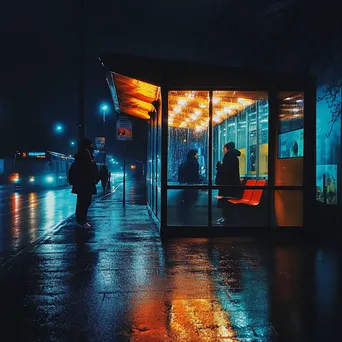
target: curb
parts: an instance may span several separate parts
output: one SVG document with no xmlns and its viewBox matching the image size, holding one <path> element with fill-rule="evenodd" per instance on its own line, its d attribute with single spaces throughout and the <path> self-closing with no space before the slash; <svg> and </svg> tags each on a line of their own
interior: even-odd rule
<svg viewBox="0 0 342 342">
<path fill-rule="evenodd" d="M 53 226 L 46 232 L 41 236 L 14 255 L 8 260 L 0 266 L 0 282 L 2 281 L 2 277 L 17 264 L 22 257 L 32 252 L 41 242 L 46 240 L 57 232 L 62 228 L 63 228 L 66 223 L 71 222 L 75 214 L 73 213 L 64 219 Z M 117 190 L 122 184 L 121 182 L 118 186 L 114 187 L 113 191 L 107 194 L 97 197 L 91 204 L 95 203 L 110 195 L 114 194 Z"/>
</svg>

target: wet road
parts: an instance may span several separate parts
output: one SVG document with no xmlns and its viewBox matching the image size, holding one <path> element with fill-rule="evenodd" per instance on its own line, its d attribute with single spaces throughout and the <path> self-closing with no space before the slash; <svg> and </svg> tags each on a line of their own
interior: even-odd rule
<svg viewBox="0 0 342 342">
<path fill-rule="evenodd" d="M 13 191 L 12 187 L 6 186 L 0 187 L 0 266 L 12 256 L 16 254 L 25 247 L 35 241 L 54 226 L 66 218 L 74 212 L 76 196 L 70 193 L 70 187 L 59 189 L 48 190 L 44 189 L 36 190 L 25 190 Z"/>
<path fill-rule="evenodd" d="M 147 212 L 146 207 L 133 187 L 128 187 L 126 208 L 122 207 L 120 190 L 94 203 L 90 209 L 89 216 L 95 231 L 78 229 L 68 224 L 37 245 L 33 252 L 27 255 L 0 280 L 0 302 L 4 308 L 3 317 L 0 321 L 0 341 L 103 341 L 212 342 L 216 341 L 243 342 L 296 342 L 341 341 L 339 326 L 342 315 L 341 274 L 342 256 L 340 246 L 313 244 L 271 244 L 245 238 L 181 239 L 160 240 L 158 232 Z"/>
</svg>

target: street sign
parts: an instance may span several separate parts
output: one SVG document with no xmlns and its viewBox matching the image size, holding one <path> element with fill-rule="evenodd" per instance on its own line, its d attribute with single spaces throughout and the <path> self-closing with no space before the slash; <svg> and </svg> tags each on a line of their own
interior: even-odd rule
<svg viewBox="0 0 342 342">
<path fill-rule="evenodd" d="M 105 137 L 96 137 L 95 139 L 95 143 L 96 149 L 100 151 L 104 151 L 105 149 Z"/>
<path fill-rule="evenodd" d="M 119 117 L 116 124 L 116 132 L 117 140 L 122 141 L 131 141 L 132 139 L 132 122 L 125 117 Z"/>
</svg>

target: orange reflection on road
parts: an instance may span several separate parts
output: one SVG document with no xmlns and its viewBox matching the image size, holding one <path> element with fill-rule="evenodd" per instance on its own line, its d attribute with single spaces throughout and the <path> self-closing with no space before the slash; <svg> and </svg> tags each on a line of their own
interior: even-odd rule
<svg viewBox="0 0 342 342">
<path fill-rule="evenodd" d="M 172 301 L 170 325 L 172 334 L 179 340 L 186 341 L 213 341 L 213 339 L 223 339 L 231 341 L 238 341 L 235 331 L 232 328 L 227 313 L 222 308 L 214 296 L 212 299 L 194 299 L 176 300 Z"/>
<path fill-rule="evenodd" d="M 189 256 L 188 265 L 184 267 L 177 265 L 164 277 L 153 276 L 144 287 L 139 290 L 131 303 L 132 325 L 132 333 L 131 341 L 148 341 L 152 340 L 161 341 L 205 341 L 222 340 L 234 342 L 238 341 L 227 312 L 223 309 L 218 298 L 215 293 L 215 286 L 212 274 L 212 266 L 206 254 Z M 190 274 L 189 270 L 196 270 Z"/>
<path fill-rule="evenodd" d="M 38 235 L 37 218 L 37 194 L 32 192 L 32 193 L 29 194 L 29 213 L 28 211 L 29 218 L 29 230 L 32 235 L 33 235 L 32 238 L 33 240 L 37 239 Z"/>
<path fill-rule="evenodd" d="M 20 234 L 20 223 L 21 201 L 21 196 L 17 193 L 13 193 L 11 197 L 11 208 L 13 213 L 12 218 L 12 235 L 14 238 L 18 238 Z"/>
</svg>

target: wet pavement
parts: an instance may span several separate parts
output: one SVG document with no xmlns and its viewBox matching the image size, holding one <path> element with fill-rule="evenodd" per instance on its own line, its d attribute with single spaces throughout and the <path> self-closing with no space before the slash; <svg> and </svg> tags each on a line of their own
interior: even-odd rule
<svg viewBox="0 0 342 342">
<path fill-rule="evenodd" d="M 14 190 L 12 186 L 0 186 L 0 267 L 24 248 L 43 236 L 61 222 L 73 214 L 75 210 L 76 196 L 72 194 L 69 186 L 63 188 L 51 189 L 34 188 L 28 189 L 21 188 Z M 101 194 L 100 186 L 99 188 L 99 194 Z"/>
<path fill-rule="evenodd" d="M 0 302 L 3 308 L 0 323 L 0 341 L 287 341 L 340 341 L 339 326 L 342 317 L 341 306 L 341 251 L 332 245 L 321 246 L 317 244 L 266 244 L 249 238 L 177 239 L 162 242 L 147 212 L 143 194 L 137 184 L 130 184 L 127 189 L 127 205 L 123 209 L 121 188 L 115 193 L 93 203 L 89 215 L 95 231 L 77 229 L 69 222 L 56 232 L 48 236 L 25 255 L 18 257 L 19 261 L 0 278 Z"/>
</svg>

